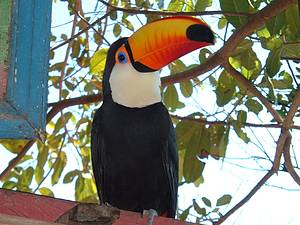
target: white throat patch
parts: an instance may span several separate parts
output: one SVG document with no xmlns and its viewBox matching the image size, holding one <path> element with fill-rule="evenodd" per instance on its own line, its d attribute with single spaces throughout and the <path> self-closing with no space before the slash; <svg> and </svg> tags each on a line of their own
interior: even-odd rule
<svg viewBox="0 0 300 225">
<path fill-rule="evenodd" d="M 160 88 L 161 83 L 159 75 L 157 71 L 155 72 L 142 73 L 135 70 L 133 66 L 129 63 L 127 64 L 116 64 L 113 68 L 109 79 L 113 101 L 124 106 L 134 108 L 141 108 L 161 101 L 161 97 Z"/>
</svg>

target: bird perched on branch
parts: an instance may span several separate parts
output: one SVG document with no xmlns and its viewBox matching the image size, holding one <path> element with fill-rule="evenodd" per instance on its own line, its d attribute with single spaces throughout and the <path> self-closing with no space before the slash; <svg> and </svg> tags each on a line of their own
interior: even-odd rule
<svg viewBox="0 0 300 225">
<path fill-rule="evenodd" d="M 111 45 L 108 53 L 103 78 L 103 104 L 95 113 L 92 126 L 91 137 L 91 151 L 94 175 L 99 195 L 100 201 L 121 209 L 139 212 L 146 210 L 168 217 L 175 217 L 177 202 L 178 176 L 178 155 L 174 128 L 168 112 L 161 99 L 159 70 L 176 59 L 194 50 L 214 43 L 214 36 L 207 24 L 200 20 L 192 17 L 169 17 L 149 23 L 138 30 L 130 37 L 120 39 Z"/>
</svg>

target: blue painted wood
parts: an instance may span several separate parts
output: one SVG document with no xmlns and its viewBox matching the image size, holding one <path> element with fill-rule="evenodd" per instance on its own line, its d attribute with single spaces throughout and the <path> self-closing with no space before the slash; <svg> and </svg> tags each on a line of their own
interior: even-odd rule
<svg viewBox="0 0 300 225">
<path fill-rule="evenodd" d="M 43 134 L 45 130 L 47 105 L 47 85 L 48 75 L 49 53 L 49 44 L 51 17 L 51 6 L 52 0 L 15 0 L 13 7 L 13 16 L 11 28 L 10 59 L 8 82 L 7 91 L 4 102 L 0 102 L 0 138 L 22 138 L 29 139 L 36 138 L 39 134 Z"/>
</svg>

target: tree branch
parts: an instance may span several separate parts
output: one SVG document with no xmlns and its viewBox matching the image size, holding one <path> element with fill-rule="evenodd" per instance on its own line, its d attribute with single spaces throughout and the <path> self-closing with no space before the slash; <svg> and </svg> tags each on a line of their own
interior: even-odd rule
<svg viewBox="0 0 300 225">
<path fill-rule="evenodd" d="M 49 111 L 47 115 L 46 122 L 48 123 L 53 119 L 56 114 L 60 112 L 64 108 L 76 105 L 92 103 L 99 101 L 101 101 L 102 97 L 102 94 L 97 94 L 99 95 L 94 94 L 96 95 L 90 95 L 76 98 L 63 100 L 59 102 L 53 103 L 51 103 L 47 106 L 52 107 L 50 111 Z M 5 180 L 5 179 L 13 168 L 19 163 L 33 145 L 34 144 L 36 140 L 29 140 L 25 145 L 21 151 L 20 151 L 16 157 L 11 160 L 6 168 L 1 172 L 0 176 L 0 180 Z"/>
<path fill-rule="evenodd" d="M 225 62 L 223 65 L 224 67 L 230 74 L 232 76 L 237 80 L 237 82 L 247 90 L 249 91 L 261 101 L 262 103 L 272 115 L 276 121 L 280 124 L 284 121 L 283 120 L 279 113 L 275 110 L 270 102 L 255 88 L 250 81 L 246 79 L 243 75 L 232 67 L 229 62 Z"/>
<path fill-rule="evenodd" d="M 286 140 L 289 134 L 289 131 L 283 128 L 282 127 L 281 132 L 281 133 L 278 139 L 275 155 L 272 168 L 268 171 L 268 172 L 255 186 L 244 198 L 231 209 L 223 216 L 216 222 L 215 221 L 214 225 L 218 225 L 225 221 L 225 220 L 241 207 L 254 196 L 254 195 L 266 182 L 274 173 L 278 172 L 280 161 L 282 154 L 283 151 L 285 147 Z"/>
<path fill-rule="evenodd" d="M 284 161 L 285 159 L 285 165 L 287 170 L 291 176 L 298 185 L 300 185 L 300 178 L 296 171 L 295 170 L 292 164 L 290 153 L 290 149 L 291 141 L 292 137 L 290 132 L 288 132 L 288 135 L 286 139 L 283 151 Z M 298 110 L 298 108 L 300 104 L 300 90 L 298 90 L 292 102 L 290 109 L 284 122 L 283 125 L 286 130 L 289 130 L 291 127 L 293 123 L 293 119 Z"/>
<path fill-rule="evenodd" d="M 179 116 L 174 114 L 170 114 L 171 117 L 175 119 L 186 121 L 189 121 L 201 124 L 210 125 L 214 125 L 216 126 L 221 125 L 225 126 L 225 125 L 229 126 L 233 126 L 233 123 L 228 121 L 210 121 L 206 119 L 202 118 L 186 117 Z M 271 123 L 269 124 L 264 124 L 250 123 L 247 122 L 240 124 L 247 127 L 264 128 L 282 128 L 282 125 L 280 124 Z M 291 128 L 295 129 L 300 130 L 300 126 L 296 125 L 291 125 Z"/>
<path fill-rule="evenodd" d="M 286 140 L 285 147 L 284 146 L 283 156 L 285 161 L 284 164 L 286 168 L 286 169 L 297 184 L 300 186 L 300 178 L 296 171 L 295 170 L 292 164 L 290 153 L 290 148 L 292 136 L 288 136 Z"/>
<path fill-rule="evenodd" d="M 212 224 L 217 225 L 218 225 L 222 223 L 230 216 L 247 202 L 251 199 L 254 195 L 269 179 L 274 173 L 273 169 L 272 171 L 271 169 L 255 186 L 245 197 L 230 210 L 217 221 Z"/>
<path fill-rule="evenodd" d="M 111 4 L 102 0 L 97 0 L 106 6 L 116 11 L 121 11 L 130 14 L 136 14 L 151 15 L 170 16 L 197 16 L 212 15 L 216 15 L 237 16 L 250 16 L 254 14 L 252 13 L 238 12 L 216 11 L 206 11 L 190 12 L 186 12 L 166 11 L 161 11 L 147 10 L 143 10 L 136 7 L 134 9 L 133 7 L 129 8 L 118 7 Z"/>
<path fill-rule="evenodd" d="M 223 47 L 219 50 L 211 57 L 207 61 L 196 67 L 192 69 L 179 73 L 167 76 L 162 79 L 162 85 L 165 86 L 172 84 L 181 82 L 185 80 L 194 78 L 209 71 L 218 65 L 220 65 L 227 61 L 230 55 L 238 45 L 242 41 L 249 35 L 264 25 L 266 21 L 267 21 L 281 12 L 294 2 L 294 0 L 274 0 L 267 6 L 250 17 L 248 21 L 242 26 L 236 30 L 226 42 Z"/>
<path fill-rule="evenodd" d="M 92 27 L 94 26 L 102 20 L 109 16 L 114 10 L 112 10 L 108 12 L 104 15 L 92 23 L 87 26 L 83 29 L 74 35 L 72 36 L 67 40 L 61 43 L 56 46 L 53 47 L 49 50 L 53 51 L 65 45 L 66 44 L 67 44 L 79 36 L 84 33 Z"/>
</svg>

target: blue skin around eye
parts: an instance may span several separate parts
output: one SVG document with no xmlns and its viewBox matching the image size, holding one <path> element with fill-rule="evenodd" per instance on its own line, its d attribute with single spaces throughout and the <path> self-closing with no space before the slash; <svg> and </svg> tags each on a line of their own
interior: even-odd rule
<svg viewBox="0 0 300 225">
<path fill-rule="evenodd" d="M 128 62 L 128 60 L 126 54 L 124 52 L 120 52 L 119 54 L 118 52 L 118 58 L 120 63 L 124 64 Z"/>
</svg>

